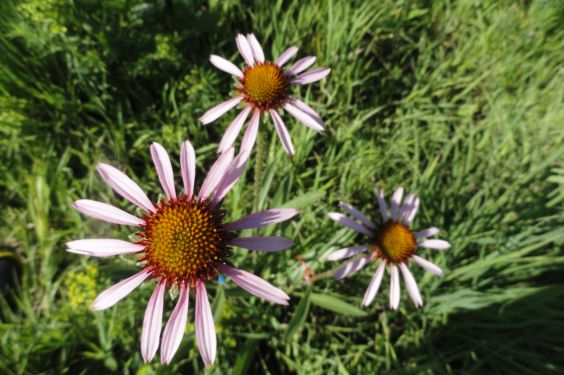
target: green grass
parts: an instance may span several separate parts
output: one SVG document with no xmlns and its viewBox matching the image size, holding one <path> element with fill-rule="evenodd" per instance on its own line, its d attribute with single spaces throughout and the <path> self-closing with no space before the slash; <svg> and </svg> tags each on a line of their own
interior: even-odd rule
<svg viewBox="0 0 564 375">
<path fill-rule="evenodd" d="M 101 160 L 122 167 L 156 200 L 160 191 L 148 150 L 151 141 L 159 141 L 171 152 L 176 172 L 180 141 L 191 139 L 198 156 L 198 183 L 215 158 L 215 150 L 232 114 L 205 128 L 196 122 L 200 114 L 229 95 L 231 81 L 208 62 L 210 52 L 236 59 L 235 33 L 255 31 L 270 57 L 292 44 L 300 46 L 300 55 L 315 54 L 319 65 L 333 68 L 329 78 L 300 92 L 325 119 L 328 130 L 319 136 L 285 115 L 297 151 L 292 160 L 285 155 L 270 123 L 262 126 L 267 151 L 259 199 L 260 208 L 291 206 L 301 209 L 300 217 L 288 224 L 258 231 L 294 238 L 296 246 L 278 254 L 252 254 L 235 248 L 233 262 L 283 288 L 293 298 L 289 308 L 272 305 L 243 293 L 230 282 L 209 287 L 218 333 L 218 359 L 209 373 L 252 373 L 351 374 L 383 372 L 400 373 L 561 373 L 564 369 L 564 158 L 564 4 L 560 1 L 350 1 L 304 2 L 170 1 L 115 0 L 111 1 L 13 0 L 0 1 L 0 260 L 18 275 L 9 285 L 4 268 L 0 314 L 0 372 L 7 374 L 188 373 L 202 371 L 191 322 L 172 365 L 143 364 L 140 354 L 140 328 L 151 285 L 146 285 L 109 310 L 95 314 L 88 307 L 97 293 L 136 269 L 132 259 L 89 259 L 64 252 L 66 240 L 97 236 L 126 238 L 128 230 L 82 217 L 70 207 L 73 199 L 90 198 L 132 209 L 103 184 L 93 168 Z M 321 276 L 309 289 L 295 255 L 299 255 L 320 275 L 332 269 L 323 259 L 332 250 L 358 242 L 351 232 L 340 228 L 325 216 L 342 198 L 377 218 L 373 187 L 381 184 L 388 192 L 401 183 L 423 199 L 415 227 L 439 226 L 452 248 L 445 252 L 423 251 L 424 255 L 445 269 L 444 279 L 415 270 L 426 305 L 416 311 L 404 290 L 399 312 L 388 311 L 386 287 L 368 310 L 359 307 L 374 268 L 370 267 L 340 283 Z M 252 164 L 223 205 L 232 219 L 252 212 L 254 197 Z M 175 304 L 167 298 L 165 318 Z"/>
</svg>

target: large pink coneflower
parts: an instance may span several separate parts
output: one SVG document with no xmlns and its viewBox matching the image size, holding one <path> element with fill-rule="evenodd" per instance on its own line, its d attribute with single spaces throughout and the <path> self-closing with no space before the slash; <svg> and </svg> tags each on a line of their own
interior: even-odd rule
<svg viewBox="0 0 564 375">
<path fill-rule="evenodd" d="M 341 202 L 339 206 L 356 220 L 351 219 L 340 213 L 333 212 L 329 213 L 329 217 L 340 224 L 367 236 L 367 242 L 361 245 L 349 247 L 332 252 L 327 259 L 333 261 L 356 256 L 358 257 L 339 268 L 334 275 L 335 279 L 342 279 L 359 270 L 372 261 L 376 262 L 378 266 L 364 296 L 363 305 L 368 306 L 373 300 L 380 286 L 384 273 L 385 267 L 389 268 L 391 276 L 390 299 L 390 306 L 393 310 L 398 308 L 400 300 L 400 283 L 398 267 L 402 274 L 409 294 L 417 308 L 423 305 L 423 301 L 418 286 L 408 267 L 411 260 L 431 273 L 442 276 L 443 272 L 439 267 L 415 254 L 417 248 L 446 249 L 450 247 L 449 243 L 443 240 L 426 238 L 438 233 L 439 229 L 435 227 L 428 228 L 414 233 L 410 227 L 421 201 L 411 192 L 401 204 L 404 189 L 400 186 L 391 197 L 391 209 L 389 213 L 382 190 L 377 190 L 378 201 L 382 221 L 377 225 L 357 209 L 351 205 Z"/>
<path fill-rule="evenodd" d="M 324 131 L 322 119 L 312 108 L 302 101 L 292 96 L 292 87 L 306 85 L 321 80 L 329 74 L 330 68 L 317 68 L 306 71 L 315 61 L 317 57 L 307 56 L 297 61 L 289 69 L 283 69 L 285 63 L 297 53 L 298 48 L 293 46 L 284 51 L 274 62 L 266 60 L 262 48 L 253 33 L 246 36 L 239 34 L 236 38 L 237 47 L 245 62 L 245 66 L 241 69 L 228 60 L 216 55 L 211 55 L 210 59 L 211 63 L 221 70 L 234 76 L 237 81 L 235 89 L 237 95 L 207 111 L 199 120 L 205 125 L 211 123 L 236 106 L 243 102 L 244 108 L 235 118 L 225 133 L 218 148 L 218 152 L 223 152 L 232 146 L 247 118 L 252 113 L 251 118 L 242 141 L 241 150 L 248 150 L 252 149 L 258 133 L 260 113 L 269 113 L 286 152 L 290 155 L 294 155 L 294 147 L 286 127 L 278 112 L 282 108 L 305 125 L 318 132 Z"/>
<path fill-rule="evenodd" d="M 273 209 L 253 214 L 230 223 L 224 223 L 224 212 L 218 205 L 243 173 L 248 157 L 248 152 L 235 156 L 232 148 L 223 153 L 212 167 L 202 185 L 198 195 L 194 195 L 194 183 L 196 166 L 194 149 L 188 141 L 182 144 L 180 161 L 184 191 L 177 196 L 170 159 L 164 147 L 154 142 L 149 149 L 166 197 L 154 204 L 136 183 L 118 169 L 106 164 L 98 164 L 97 168 L 104 181 L 117 193 L 144 211 L 143 217 L 137 217 L 108 204 L 90 200 L 77 200 L 73 206 L 81 213 L 107 222 L 138 227 L 134 242 L 112 239 L 86 239 L 67 242 L 68 252 L 99 257 L 127 254 L 136 254 L 139 260 L 140 272 L 118 283 L 100 294 L 93 303 L 93 308 L 97 310 L 107 309 L 122 299 L 146 280 L 155 280 L 156 287 L 149 301 L 144 318 L 141 339 L 141 352 L 146 363 L 153 359 L 161 342 L 161 363 L 169 363 L 181 343 L 187 320 L 190 288 L 195 295 L 195 332 L 199 350 L 205 365 L 209 366 L 214 362 L 216 351 L 216 336 L 213 318 L 205 286 L 207 281 L 215 280 L 220 273 L 226 274 L 240 287 L 257 296 L 278 304 L 287 305 L 289 298 L 284 292 L 254 274 L 234 268 L 228 264 L 229 246 L 269 252 L 282 250 L 292 245 L 292 241 L 279 237 L 237 237 L 237 231 L 283 222 L 298 214 L 295 209 Z M 161 335 L 163 306 L 166 289 L 179 289 L 179 299 Z"/>
</svg>

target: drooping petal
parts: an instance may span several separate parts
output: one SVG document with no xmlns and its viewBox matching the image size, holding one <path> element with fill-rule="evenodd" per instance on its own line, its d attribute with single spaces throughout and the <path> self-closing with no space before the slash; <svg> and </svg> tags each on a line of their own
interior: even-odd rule
<svg viewBox="0 0 564 375">
<path fill-rule="evenodd" d="M 242 175 L 245 169 L 247 163 L 249 159 L 250 151 L 241 151 L 233 161 L 224 175 L 216 190 L 216 192 L 212 200 L 212 205 L 214 206 L 221 201 L 239 179 Z"/>
<path fill-rule="evenodd" d="M 379 265 L 366 291 L 362 302 L 364 306 L 370 305 L 376 295 L 381 284 L 386 264 L 386 260 L 381 260 Z"/>
<path fill-rule="evenodd" d="M 140 187 L 135 182 L 122 172 L 112 166 L 102 163 L 98 163 L 97 169 L 103 180 L 117 193 L 134 204 L 141 208 L 151 212 L 155 212 L 155 207 Z"/>
<path fill-rule="evenodd" d="M 302 123 L 313 130 L 318 132 L 322 132 L 324 130 L 323 126 L 319 124 L 317 120 L 312 117 L 307 113 L 287 102 L 282 107 L 295 118 Z"/>
<path fill-rule="evenodd" d="M 286 72 L 288 75 L 293 76 L 298 74 L 308 68 L 313 64 L 314 64 L 316 60 L 316 56 L 309 56 L 302 58 L 295 62 Z"/>
<path fill-rule="evenodd" d="M 443 276 L 444 274 L 441 268 L 430 262 L 416 255 L 412 255 L 413 260 L 420 266 L 425 269 L 425 270 L 430 272 L 439 276 Z"/>
<path fill-rule="evenodd" d="M 331 69 L 329 68 L 316 68 L 302 74 L 297 77 L 291 81 L 292 85 L 304 85 L 316 82 L 326 77 L 330 73 Z"/>
<path fill-rule="evenodd" d="M 355 272 L 356 272 L 363 268 L 369 261 L 373 259 L 373 254 L 369 254 L 367 255 L 349 262 L 337 269 L 333 277 L 337 280 L 340 280 Z"/>
<path fill-rule="evenodd" d="M 385 202 L 383 190 L 376 188 L 375 191 L 378 199 L 378 203 L 381 215 L 384 222 L 388 220 L 388 215 L 386 202 Z"/>
<path fill-rule="evenodd" d="M 140 226 L 145 223 L 143 219 L 134 216 L 120 209 L 108 204 L 92 200 L 82 199 L 74 202 L 73 206 L 76 210 L 85 215 L 104 221 L 111 223 L 127 225 Z"/>
<path fill-rule="evenodd" d="M 194 185 L 196 170 L 196 159 L 195 152 L 193 147 L 189 141 L 182 142 L 180 162 L 185 194 L 188 198 L 192 198 L 194 191 Z"/>
<path fill-rule="evenodd" d="M 319 126 L 323 127 L 324 123 L 319 114 L 312 108 L 309 105 L 302 101 L 296 98 L 290 96 L 289 101 L 290 103 L 297 108 L 308 115 L 317 122 Z"/>
<path fill-rule="evenodd" d="M 243 125 L 252 109 L 250 106 L 246 106 L 235 118 L 230 125 L 224 134 L 218 148 L 218 152 L 222 153 L 232 147 L 237 137 L 241 130 Z"/>
<path fill-rule="evenodd" d="M 331 219 L 338 223 L 342 225 L 350 228 L 360 233 L 370 236 L 373 235 L 371 231 L 359 223 L 351 219 L 340 213 L 335 212 L 331 212 L 327 214 Z"/>
<path fill-rule="evenodd" d="M 155 165 L 159 180 L 163 189 L 169 199 L 176 199 L 176 193 L 174 183 L 174 178 L 172 166 L 170 159 L 167 152 L 159 143 L 153 142 L 150 148 L 152 159 Z"/>
<path fill-rule="evenodd" d="M 277 304 L 288 305 L 289 296 L 280 289 L 275 287 L 263 279 L 251 273 L 225 265 L 220 265 L 219 269 L 233 280 L 239 287 L 256 296 Z"/>
<path fill-rule="evenodd" d="M 294 155 L 294 147 L 288 131 L 281 118 L 278 113 L 274 110 L 269 110 L 270 113 L 273 120 L 279 137 L 287 154 Z"/>
<path fill-rule="evenodd" d="M 420 199 L 418 198 L 416 198 L 412 209 L 408 215 L 406 219 L 406 223 L 409 224 L 413 221 L 415 217 L 419 207 L 420 203 Z"/>
<path fill-rule="evenodd" d="M 407 219 L 410 213 L 413 208 L 416 197 L 413 193 L 409 193 L 399 209 L 398 217 L 400 221 L 405 222 L 406 222 Z"/>
<path fill-rule="evenodd" d="M 326 259 L 329 261 L 334 261 L 348 258 L 361 253 L 367 250 L 369 246 L 365 245 L 361 245 L 363 246 L 356 246 L 343 248 L 335 251 L 328 255 Z"/>
<path fill-rule="evenodd" d="M 219 104 L 210 109 L 200 117 L 199 121 L 204 125 L 208 124 L 214 121 L 230 110 L 235 107 L 243 100 L 243 96 L 239 96 L 234 98 L 233 98 Z"/>
<path fill-rule="evenodd" d="M 298 47 L 292 46 L 287 49 L 275 60 L 275 64 L 280 67 L 281 67 L 298 52 Z"/>
<path fill-rule="evenodd" d="M 199 351 L 204 362 L 207 367 L 211 366 L 215 360 L 217 344 L 215 327 L 213 317 L 206 290 L 205 285 L 201 280 L 196 283 L 196 298 L 195 321 L 195 333 Z"/>
<path fill-rule="evenodd" d="M 252 150 L 256 140 L 258 132 L 260 119 L 260 111 L 255 110 L 249 122 L 240 147 L 240 151 L 248 151 Z"/>
<path fill-rule="evenodd" d="M 451 247 L 451 246 L 447 241 L 436 239 L 426 239 L 421 242 L 417 243 L 418 247 L 428 248 L 433 249 L 440 249 L 438 250 L 447 249 Z"/>
<path fill-rule="evenodd" d="M 402 272 L 405 283 L 411 298 L 414 303 L 416 307 L 420 307 L 424 304 L 416 282 L 413 276 L 409 270 L 405 263 L 400 263 L 399 265 Z"/>
<path fill-rule="evenodd" d="M 423 238 L 431 236 L 437 234 L 439 231 L 439 229 L 435 227 L 431 227 L 417 232 L 415 234 L 416 238 Z"/>
<path fill-rule="evenodd" d="M 356 208 L 353 206 L 344 202 L 340 202 L 338 207 L 340 207 L 348 213 L 353 216 L 360 221 L 366 226 L 369 228 L 374 228 L 376 227 L 374 223 L 372 221 Z"/>
<path fill-rule="evenodd" d="M 253 55 L 256 61 L 260 63 L 264 62 L 265 58 L 263 50 L 260 44 L 254 34 L 253 35 L 252 33 L 247 35 L 247 39 L 250 45 L 253 52 Z"/>
<path fill-rule="evenodd" d="M 231 62 L 219 56 L 215 55 L 211 55 L 210 58 L 210 62 L 219 69 L 227 73 L 235 76 L 239 78 L 243 78 L 243 72 L 235 65 Z"/>
<path fill-rule="evenodd" d="M 240 237 L 233 239 L 229 241 L 229 245 L 245 248 L 251 250 L 257 251 L 272 252 L 280 251 L 293 246 L 294 242 L 283 237 L 271 236 L 267 237 Z"/>
<path fill-rule="evenodd" d="M 184 283 L 180 289 L 180 295 L 177 303 L 164 329 L 161 346 L 161 364 L 169 364 L 181 343 L 185 330 L 189 304 L 189 285 Z"/>
<path fill-rule="evenodd" d="M 398 220 L 399 209 L 404 190 L 404 188 L 400 186 L 396 190 L 393 195 L 391 201 L 391 218 L 394 220 Z"/>
<path fill-rule="evenodd" d="M 210 169 L 207 176 L 202 184 L 198 197 L 199 201 L 204 201 L 214 193 L 218 185 L 222 180 L 229 166 L 232 162 L 234 158 L 234 150 L 235 149 L 231 148 L 219 156 L 217 160 Z"/>
<path fill-rule="evenodd" d="M 141 251 L 145 249 L 145 245 L 135 244 L 130 242 L 114 239 L 84 239 L 67 242 L 66 244 L 69 252 L 85 255 L 100 257 L 113 256 L 117 255 L 133 253 Z"/>
<path fill-rule="evenodd" d="M 166 283 L 165 281 L 160 281 L 153 293 L 148 303 L 144 318 L 141 339 L 141 352 L 145 363 L 150 362 L 154 357 L 158 349 L 162 324 L 163 306 Z"/>
<path fill-rule="evenodd" d="M 238 50 L 248 66 L 253 66 L 254 62 L 253 51 L 249 43 L 247 38 L 243 35 L 242 34 L 238 34 L 236 38 L 236 42 Z"/>
<path fill-rule="evenodd" d="M 231 223 L 227 224 L 224 228 L 225 231 L 234 231 L 257 228 L 286 221 L 298 214 L 297 210 L 289 208 L 280 208 L 276 209 L 272 209 L 256 213 L 249 215 Z"/>
<path fill-rule="evenodd" d="M 390 295 L 390 308 L 395 310 L 399 307 L 400 297 L 400 283 L 398 271 L 396 264 L 392 264 L 390 269 L 391 274 Z"/>
<path fill-rule="evenodd" d="M 144 270 L 118 283 L 107 289 L 99 295 L 97 297 L 91 307 L 96 310 L 103 310 L 112 306 L 126 296 L 141 284 L 150 274 L 148 270 Z"/>
</svg>

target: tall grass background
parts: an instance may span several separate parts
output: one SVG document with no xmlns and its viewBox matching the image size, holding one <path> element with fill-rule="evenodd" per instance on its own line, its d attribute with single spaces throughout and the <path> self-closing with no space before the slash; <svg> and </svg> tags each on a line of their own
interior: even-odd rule
<svg viewBox="0 0 564 375">
<path fill-rule="evenodd" d="M 289 308 L 269 304 L 243 292 L 230 282 L 208 284 L 218 335 L 218 359 L 208 374 L 295 373 L 305 374 L 436 373 L 540 374 L 564 372 L 564 141 L 564 3 L 560 1 L 280 1 L 4 0 L 0 2 L 0 162 L 0 372 L 6 374 L 154 374 L 203 372 L 191 324 L 171 365 L 144 364 L 139 351 L 142 317 L 153 286 L 147 283 L 110 310 L 95 313 L 88 307 L 97 293 L 137 269 L 130 258 L 94 259 L 65 253 L 65 241 L 95 236 L 127 239 L 129 230 L 82 217 L 70 207 L 74 199 L 90 198 L 132 209 L 101 182 L 93 166 L 103 160 L 123 169 L 156 200 L 161 192 L 147 148 L 155 140 L 169 149 L 176 171 L 180 142 L 188 138 L 197 148 L 199 182 L 215 159 L 217 145 L 233 114 L 205 127 L 197 122 L 199 115 L 228 96 L 233 82 L 207 62 L 211 52 L 238 61 L 234 37 L 239 32 L 256 32 L 270 58 L 290 45 L 300 46 L 300 55 L 317 55 L 319 65 L 333 68 L 328 78 L 299 92 L 326 120 L 327 129 L 321 136 L 285 116 L 297 151 L 293 158 L 286 157 L 270 122 L 260 125 L 266 149 L 259 197 L 255 200 L 253 164 L 223 204 L 232 219 L 260 209 L 295 206 L 302 214 L 290 224 L 256 231 L 260 234 L 280 234 L 296 240 L 294 248 L 275 254 L 254 254 L 234 248 L 233 262 L 268 279 L 293 297 Z M 330 251 L 359 241 L 352 232 L 339 227 L 325 216 L 342 199 L 377 219 L 377 207 L 373 189 L 377 184 L 389 192 L 401 183 L 423 199 L 415 227 L 438 226 L 453 248 L 443 252 L 429 250 L 422 253 L 446 271 L 443 279 L 413 268 L 426 304 L 417 311 L 404 290 L 399 311 L 389 311 L 387 286 L 368 309 L 359 307 L 374 266 L 338 283 L 324 276 L 336 266 L 323 260 Z M 309 287 L 297 254 L 321 276 Z M 165 319 L 175 304 L 166 298 Z"/>
</svg>

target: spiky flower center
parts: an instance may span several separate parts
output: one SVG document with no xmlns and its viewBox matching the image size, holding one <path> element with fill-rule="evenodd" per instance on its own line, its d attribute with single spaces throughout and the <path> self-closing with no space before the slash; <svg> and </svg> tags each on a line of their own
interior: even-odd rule
<svg viewBox="0 0 564 375">
<path fill-rule="evenodd" d="M 148 214 L 145 218 L 145 224 L 139 234 L 141 244 L 145 245 L 145 254 L 142 260 L 146 261 L 145 267 L 151 271 L 153 276 L 166 279 L 169 284 L 183 282 L 188 282 L 193 284 L 198 280 L 215 278 L 218 273 L 218 267 L 229 255 L 227 245 L 228 235 L 223 229 L 223 212 L 215 207 L 210 206 L 209 202 L 203 202 L 181 195 L 178 199 L 162 200 L 156 206 L 156 212 Z"/>
<path fill-rule="evenodd" d="M 282 105 L 288 96 L 290 85 L 281 68 L 270 62 L 264 62 L 251 67 L 244 68 L 244 75 L 240 82 L 242 86 L 239 91 L 243 93 L 246 101 L 258 109 L 263 110 L 275 109 Z"/>
<path fill-rule="evenodd" d="M 400 263 L 405 261 L 415 252 L 416 246 L 416 240 L 412 231 L 403 223 L 393 220 L 388 220 L 378 227 L 374 238 L 373 249 L 378 257 L 382 257 L 393 263 Z"/>
</svg>

